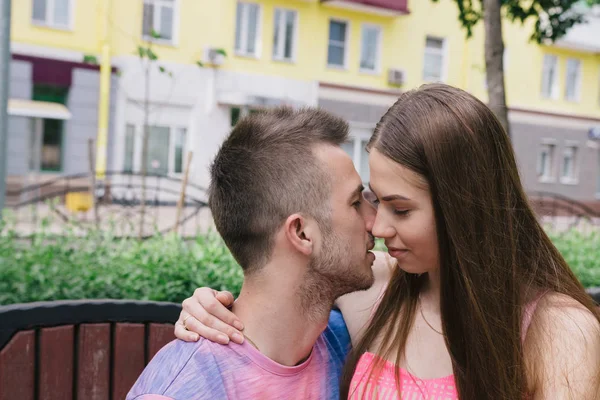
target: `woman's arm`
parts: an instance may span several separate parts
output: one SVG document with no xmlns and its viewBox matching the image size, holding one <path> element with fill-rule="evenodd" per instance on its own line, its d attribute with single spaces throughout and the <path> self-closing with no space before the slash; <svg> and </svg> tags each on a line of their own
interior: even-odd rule
<svg viewBox="0 0 600 400">
<path fill-rule="evenodd" d="M 198 341 L 198 335 L 217 343 L 227 344 L 230 340 L 240 344 L 244 341 L 240 331 L 244 328 L 239 320 L 227 307 L 233 303 L 233 296 L 228 292 L 221 292 L 204 287 L 196 289 L 192 297 L 185 299 L 182 304 L 183 309 L 178 320 L 175 325 L 175 336 L 185 341 Z M 375 283 L 371 288 L 365 291 L 355 292 L 341 297 L 335 302 L 342 313 L 350 334 L 353 344 L 357 341 L 371 315 L 379 297 L 387 285 L 391 275 L 391 263 L 390 258 L 386 253 L 376 252 L 376 259 L 372 267 L 375 278 Z"/>
</svg>

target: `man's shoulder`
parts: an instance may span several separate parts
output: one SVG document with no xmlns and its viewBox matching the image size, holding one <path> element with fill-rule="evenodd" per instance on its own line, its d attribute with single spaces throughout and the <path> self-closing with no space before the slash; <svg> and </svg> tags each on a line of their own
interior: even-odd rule
<svg viewBox="0 0 600 400">
<path fill-rule="evenodd" d="M 185 342 L 177 339 L 169 343 L 160 350 L 146 367 L 127 396 L 128 400 L 147 394 L 163 395 L 169 397 L 181 399 L 194 399 L 203 393 L 219 392 L 220 373 L 219 368 L 219 362 L 226 350 L 215 351 L 218 346 L 225 347 L 201 338 L 196 342 Z M 185 392 L 190 389 L 190 393 Z"/>
</svg>

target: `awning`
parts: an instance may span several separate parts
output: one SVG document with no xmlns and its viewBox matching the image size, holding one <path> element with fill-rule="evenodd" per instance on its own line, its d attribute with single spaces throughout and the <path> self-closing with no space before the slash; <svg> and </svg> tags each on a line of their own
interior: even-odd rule
<svg viewBox="0 0 600 400">
<path fill-rule="evenodd" d="M 8 114 L 12 116 L 21 116 L 35 118 L 57 119 L 62 120 L 69 120 L 71 117 L 71 113 L 64 105 L 57 103 L 20 99 L 8 99 Z"/>
</svg>

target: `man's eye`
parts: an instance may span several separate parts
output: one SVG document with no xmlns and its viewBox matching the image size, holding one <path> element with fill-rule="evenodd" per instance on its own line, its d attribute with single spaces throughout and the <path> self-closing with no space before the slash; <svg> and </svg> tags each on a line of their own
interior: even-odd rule
<svg viewBox="0 0 600 400">
<path fill-rule="evenodd" d="M 352 205 L 352 206 L 356 208 L 360 208 L 361 204 L 362 204 L 360 200 L 355 201 Z"/>
</svg>

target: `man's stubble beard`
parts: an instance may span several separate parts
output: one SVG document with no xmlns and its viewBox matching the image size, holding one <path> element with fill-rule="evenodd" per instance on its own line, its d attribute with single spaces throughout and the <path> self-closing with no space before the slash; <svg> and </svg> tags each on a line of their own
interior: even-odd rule
<svg viewBox="0 0 600 400">
<path fill-rule="evenodd" d="M 319 256 L 312 259 L 302 284 L 299 288 L 301 300 L 302 312 L 309 316 L 313 315 L 317 317 L 330 312 L 336 299 L 341 296 L 352 292 L 369 289 L 374 282 L 372 271 L 364 265 L 366 256 L 360 260 L 352 259 L 352 249 L 350 243 L 344 241 L 330 229 L 323 229 L 323 246 Z"/>
</svg>

